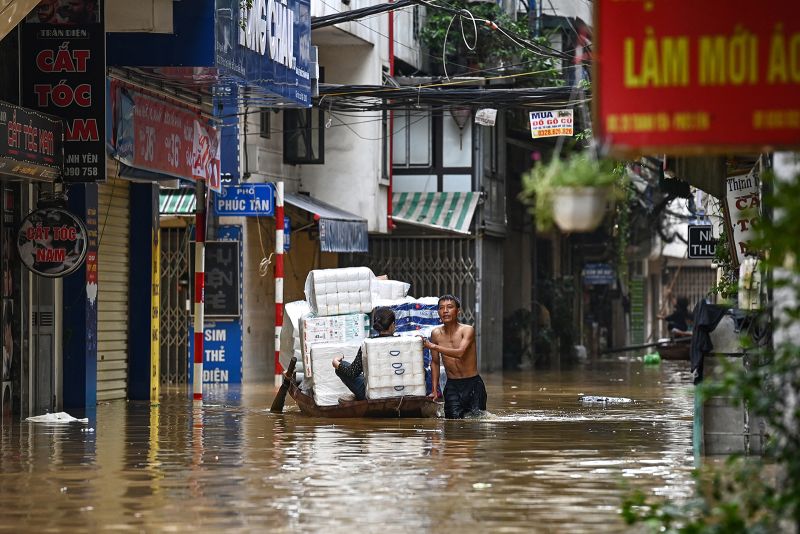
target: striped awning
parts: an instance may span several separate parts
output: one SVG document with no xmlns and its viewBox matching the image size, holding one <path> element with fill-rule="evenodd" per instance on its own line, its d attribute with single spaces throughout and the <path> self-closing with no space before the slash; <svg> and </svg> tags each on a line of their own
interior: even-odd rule
<svg viewBox="0 0 800 534">
<path fill-rule="evenodd" d="M 161 215 L 193 215 L 195 212 L 196 199 L 194 190 L 190 189 L 173 190 L 161 191 L 159 201 L 159 211 Z"/>
<path fill-rule="evenodd" d="M 469 234 L 473 216 L 480 197 L 478 192 L 420 193 L 404 193 L 393 193 L 393 219 L 398 222 L 428 227 L 463 234 Z"/>
</svg>

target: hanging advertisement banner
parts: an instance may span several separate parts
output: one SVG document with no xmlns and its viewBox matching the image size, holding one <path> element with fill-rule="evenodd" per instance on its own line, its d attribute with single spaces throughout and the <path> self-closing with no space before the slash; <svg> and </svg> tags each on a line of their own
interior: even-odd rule
<svg viewBox="0 0 800 534">
<path fill-rule="evenodd" d="M 140 169 L 186 179 L 207 180 L 209 189 L 220 191 L 220 138 L 218 130 L 206 124 L 195 111 L 177 106 L 122 86 L 118 83 L 112 82 L 111 94 L 115 104 L 114 126 L 115 136 L 115 157 L 127 165 Z"/>
<path fill-rule="evenodd" d="M 19 177 L 44 180 L 53 180 L 60 175 L 63 162 L 63 146 L 62 142 L 63 128 L 61 120 L 32 110 L 16 106 L 0 101 L 0 174 L 9 174 Z"/>
<path fill-rule="evenodd" d="M 573 110 L 567 109 L 565 110 L 537 111 L 529 113 L 531 134 L 533 139 L 557 136 L 573 136 Z"/>
<path fill-rule="evenodd" d="M 82 265 L 87 251 L 87 230 L 83 223 L 77 216 L 61 208 L 42 208 L 29 213 L 23 220 L 17 235 L 17 249 L 23 265 L 31 271 L 41 276 L 53 278 L 65 276 L 72 273 Z"/>
<path fill-rule="evenodd" d="M 601 146 L 607 146 L 613 155 L 625 157 L 651 153 L 698 154 L 762 151 L 765 147 L 800 147 L 800 107 L 797 96 L 800 85 L 800 47 L 800 11 L 796 2 L 769 0 L 758 2 L 719 0 L 626 1 L 600 0 L 595 3 L 593 101 L 595 133 Z"/>
<path fill-rule="evenodd" d="M 760 217 L 760 184 L 754 169 L 749 174 L 742 176 L 729 177 L 726 182 L 726 196 L 724 200 L 724 205 L 727 216 L 727 224 L 730 246 L 732 247 L 731 258 L 737 267 L 743 262 L 746 255 L 754 253 L 749 248 L 749 242 L 756 237 L 755 227 Z"/>
<path fill-rule="evenodd" d="M 102 0 L 72 0 L 60 3 L 43 1 L 20 26 L 21 99 L 24 106 L 43 111 L 64 119 L 64 162 L 63 177 L 66 182 L 92 182 L 105 180 L 105 32 Z"/>
</svg>

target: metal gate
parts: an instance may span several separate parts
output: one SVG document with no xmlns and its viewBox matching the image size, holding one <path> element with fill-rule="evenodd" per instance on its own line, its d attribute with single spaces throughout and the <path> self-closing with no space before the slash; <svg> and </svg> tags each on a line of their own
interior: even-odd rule
<svg viewBox="0 0 800 534">
<path fill-rule="evenodd" d="M 188 385 L 188 328 L 190 315 L 188 309 L 189 289 L 188 280 L 190 227 L 185 228 L 164 228 L 160 229 L 161 249 L 161 291 L 160 382 L 162 386 Z"/>
<path fill-rule="evenodd" d="M 462 238 L 400 237 L 370 237 L 368 254 L 341 255 L 343 262 L 352 266 L 363 265 L 370 267 L 376 275 L 386 274 L 391 279 L 404 281 L 411 284 L 410 294 L 416 297 L 437 296 L 448 293 L 458 296 L 462 300 L 461 316 L 460 320 L 469 324 L 475 324 L 477 263 L 475 240 Z"/>
</svg>

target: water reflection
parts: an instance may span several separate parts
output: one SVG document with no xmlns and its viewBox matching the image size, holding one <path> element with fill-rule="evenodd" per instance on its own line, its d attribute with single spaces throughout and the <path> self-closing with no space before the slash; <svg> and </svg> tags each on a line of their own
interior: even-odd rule
<svg viewBox="0 0 800 534">
<path fill-rule="evenodd" d="M 88 425 L 36 425 L 25 422 L 2 426 L 0 460 L 0 530 L 191 530 L 350 531 L 354 529 L 387 532 L 446 529 L 533 532 L 618 532 L 624 528 L 618 515 L 623 482 L 661 495 L 684 496 L 690 492 L 692 391 L 687 364 L 672 361 L 651 369 L 637 362 L 613 361 L 566 370 L 525 372 L 486 377 L 490 413 L 477 420 L 320 420 L 301 416 L 289 400 L 285 414 L 274 416 L 267 411 L 273 391 L 267 386 L 207 391 L 204 406 L 196 407 L 181 393 L 166 394 L 159 406 L 133 402 L 100 405 Z M 632 398 L 628 404 L 586 405 L 579 401 L 581 394 Z"/>
</svg>

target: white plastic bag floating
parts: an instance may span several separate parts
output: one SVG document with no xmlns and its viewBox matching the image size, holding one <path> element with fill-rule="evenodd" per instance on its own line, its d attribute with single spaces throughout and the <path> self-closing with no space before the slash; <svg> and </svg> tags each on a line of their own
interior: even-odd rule
<svg viewBox="0 0 800 534">
<path fill-rule="evenodd" d="M 305 285 L 305 291 L 306 299 L 312 312 L 319 316 L 325 316 L 362 313 L 370 313 L 372 309 L 372 284 L 375 278 L 374 273 L 368 267 L 353 267 L 334 269 L 312 270 L 308 275 Z"/>
<path fill-rule="evenodd" d="M 70 422 L 88 423 L 88 418 L 83 418 L 79 419 L 71 416 L 65 412 L 58 412 L 56 413 L 49 413 L 44 415 L 34 416 L 26 418 L 26 421 L 40 423 L 72 423 Z"/>
</svg>

